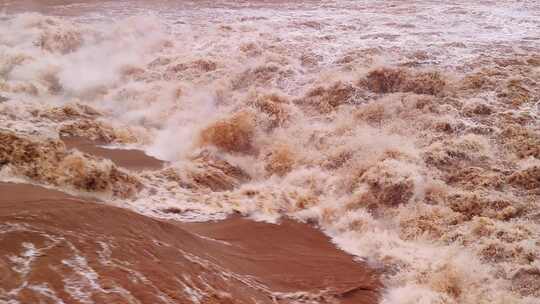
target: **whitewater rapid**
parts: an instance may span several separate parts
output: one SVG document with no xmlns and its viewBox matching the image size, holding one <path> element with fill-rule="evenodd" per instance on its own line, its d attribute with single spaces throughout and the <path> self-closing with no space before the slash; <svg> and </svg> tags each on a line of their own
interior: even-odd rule
<svg viewBox="0 0 540 304">
<path fill-rule="evenodd" d="M 8 165 L 0 168 L 1 181 L 21 179 L 70 192 L 95 196 L 146 215 L 188 221 L 214 220 L 237 212 L 260 221 L 278 222 L 284 215 L 319 226 L 340 247 L 384 271 L 386 291 L 381 303 L 537 303 L 540 296 L 540 122 L 539 118 L 540 78 L 540 4 L 536 1 L 406 1 L 217 2 L 102 2 L 45 6 L 42 13 L 22 13 L 16 3 L 5 3 L 0 18 L 0 130 L 15 148 Z M 105 142 L 112 147 L 137 148 L 168 163 L 163 170 L 138 172 L 116 168 L 113 163 L 64 149 L 58 142 L 61 136 L 80 136 Z M 29 155 L 17 151 L 33 145 L 42 152 Z"/>
</svg>

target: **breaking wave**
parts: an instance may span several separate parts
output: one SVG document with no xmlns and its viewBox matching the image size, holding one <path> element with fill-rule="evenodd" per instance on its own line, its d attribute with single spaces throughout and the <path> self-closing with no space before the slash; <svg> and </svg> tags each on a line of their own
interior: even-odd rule
<svg viewBox="0 0 540 304">
<path fill-rule="evenodd" d="M 185 7 L 177 15 L 156 9 L 154 15 L 112 18 L 98 14 L 67 18 L 36 14 L 4 14 L 0 16 L 0 161 L 2 178 L 16 177 L 62 189 L 94 194 L 147 215 L 184 220 L 218 219 L 234 212 L 272 223 L 284 215 L 315 224 L 331 236 L 337 245 L 382 270 L 387 288 L 382 303 L 534 303 L 540 296 L 540 106 L 540 44 L 536 38 L 540 9 L 535 2 L 522 1 L 519 7 L 505 2 L 489 9 L 482 5 L 367 3 L 327 2 L 313 10 L 308 4 L 270 5 L 264 10 L 228 4 L 213 9 Z M 70 136 L 84 137 L 116 146 L 137 147 L 168 163 L 162 170 L 137 172 L 119 168 L 109 161 L 66 148 L 60 138 Z"/>
</svg>

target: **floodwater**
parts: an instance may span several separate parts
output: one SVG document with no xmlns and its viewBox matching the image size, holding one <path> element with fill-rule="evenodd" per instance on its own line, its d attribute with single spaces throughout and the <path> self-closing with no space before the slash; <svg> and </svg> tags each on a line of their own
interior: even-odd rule
<svg viewBox="0 0 540 304">
<path fill-rule="evenodd" d="M 286 217 L 318 226 L 339 247 L 382 272 L 384 288 L 380 303 L 537 303 L 540 296 L 540 103 L 540 3 L 534 1 L 201 1 L 48 1 L 2 1 L 0 20 L 0 132 L 5 148 L 0 148 L 0 180 L 36 183 L 77 195 L 90 196 L 153 218 L 186 222 L 222 219 L 238 213 L 256 221 L 278 223 Z M 60 139 L 75 137 L 100 142 L 101 156 L 109 149 L 137 149 L 145 152 L 159 166 L 146 166 L 141 154 L 133 154 L 142 164 L 134 169 L 66 147 Z"/>
</svg>

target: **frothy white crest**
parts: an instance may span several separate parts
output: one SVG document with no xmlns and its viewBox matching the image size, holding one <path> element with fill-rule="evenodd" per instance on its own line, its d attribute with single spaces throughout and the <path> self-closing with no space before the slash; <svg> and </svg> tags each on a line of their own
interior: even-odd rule
<svg viewBox="0 0 540 304">
<path fill-rule="evenodd" d="M 134 199 L 112 202 L 148 215 L 180 220 L 220 219 L 235 211 L 257 220 L 277 222 L 282 215 L 317 224 L 341 248 L 383 269 L 386 289 L 381 303 L 534 303 L 537 294 L 523 287 L 537 279 L 539 225 L 535 220 L 535 171 L 539 164 L 535 152 L 538 125 L 534 83 L 540 81 L 537 69 L 524 62 L 540 49 L 536 37 L 539 6 L 533 1 L 490 3 L 404 3 L 364 1 L 328 1 L 314 8 L 312 2 L 283 4 L 263 10 L 230 3 L 220 8 L 164 10 L 155 6 L 156 15 L 109 19 L 104 15 L 67 19 L 34 14 L 0 15 L 0 95 L 10 100 L 0 103 L 0 127 L 17 132 L 55 135 L 68 124 L 89 118 L 53 116 L 73 103 L 89 106 L 102 113 L 98 121 L 108 124 L 114 134 L 133 134 L 134 144 L 156 157 L 170 162 L 165 170 L 135 174 L 145 186 Z M 369 72 L 390 67 L 380 79 L 369 79 Z M 118 2 L 111 11 L 129 15 L 130 10 Z M 1 170 L 2 181 L 15 173 L 8 167 Z M 446 82 L 445 91 L 439 93 L 438 80 Z"/>
<path fill-rule="evenodd" d="M 156 133 L 155 140 L 148 150 L 149 154 L 165 160 L 173 161 L 185 158 L 189 152 L 194 150 L 198 134 L 203 127 L 211 120 L 218 115 L 214 94 L 209 91 L 198 90 L 193 92 L 186 96 L 182 96 L 179 107 L 164 123 Z M 142 113 L 146 118 L 146 111 Z"/>
</svg>

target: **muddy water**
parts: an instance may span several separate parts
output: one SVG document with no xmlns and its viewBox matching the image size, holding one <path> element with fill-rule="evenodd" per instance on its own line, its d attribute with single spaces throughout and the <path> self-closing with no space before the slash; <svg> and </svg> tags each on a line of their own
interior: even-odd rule
<svg viewBox="0 0 540 304">
<path fill-rule="evenodd" d="M 135 171 L 148 170 L 157 170 L 163 168 L 165 164 L 165 162 L 150 156 L 139 150 L 133 149 L 123 149 L 107 148 L 103 146 L 106 143 L 93 141 L 84 138 L 76 137 L 66 137 L 62 139 L 68 149 L 75 149 L 85 153 L 105 158 L 110 160 L 118 166 L 126 169 Z"/>
<path fill-rule="evenodd" d="M 258 221 L 278 222 L 285 216 L 317 225 L 334 243 L 382 271 L 385 288 L 381 303 L 535 303 L 540 295 L 539 254 L 540 124 L 539 113 L 540 49 L 538 1 L 382 1 L 235 1 L 89 2 L 73 3 L 4 1 L 0 29 L 0 132 L 4 145 L 0 148 L 1 180 L 34 182 L 72 193 L 90 195 L 151 217 L 180 221 L 220 220 L 235 212 Z M 139 149 L 165 163 L 163 168 L 140 171 L 68 148 L 60 139 L 79 136 L 112 148 Z"/>
<path fill-rule="evenodd" d="M 278 226 L 238 219 L 202 224 L 197 227 L 157 221 L 126 210 L 92 202 L 58 192 L 28 185 L 0 183 L 0 190 L 3 195 L 0 200 L 1 220 L 0 231 L 2 268 L 0 301 L 13 303 L 194 303 L 290 303 L 302 298 L 306 301 L 322 303 L 337 301 L 344 303 L 376 303 L 380 286 L 375 273 L 331 245 L 327 238 L 313 228 L 287 220 Z M 288 240 L 262 250 L 260 236 L 264 236 L 269 240 Z"/>
</svg>

